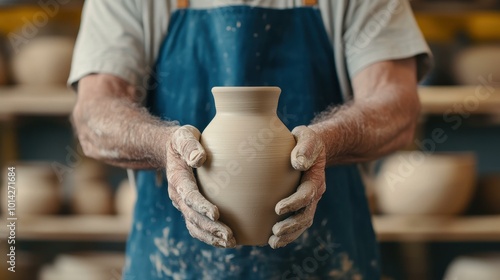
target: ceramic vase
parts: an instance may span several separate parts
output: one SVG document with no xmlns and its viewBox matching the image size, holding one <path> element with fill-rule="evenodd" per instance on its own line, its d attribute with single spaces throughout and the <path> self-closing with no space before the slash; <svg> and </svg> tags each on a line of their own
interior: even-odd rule
<svg viewBox="0 0 500 280">
<path fill-rule="evenodd" d="M 294 193 L 299 183 L 300 173 L 292 168 L 290 158 L 291 152 L 296 143 L 293 136 L 278 117 L 276 111 L 281 90 L 277 87 L 213 87 L 212 92 L 214 96 L 217 114 L 202 133 L 201 142 L 207 153 L 207 159 L 204 165 L 197 169 L 197 178 L 201 191 L 208 200 L 217 206 L 220 212 L 220 220 L 231 228 L 238 245 L 265 245 L 272 234 L 272 226 L 277 222 L 286 218 L 275 214 L 275 206 L 282 199 Z"/>
<path fill-rule="evenodd" d="M 399 152 L 385 160 L 376 181 L 376 191 L 378 206 L 382 213 L 400 215 L 454 215 L 462 213 L 469 204 L 475 189 L 476 171 L 476 160 L 473 153 L 444 153 L 426 154 L 419 151 L 412 152 Z"/>
<path fill-rule="evenodd" d="M 58 213 L 62 205 L 60 185 L 50 163 L 40 162 L 18 162 L 11 165 L 15 166 L 16 188 L 16 216 L 29 215 L 49 215 Z M 3 213 L 6 213 L 8 206 L 7 199 L 1 199 Z M 4 180 L 2 192 L 7 194 L 8 184 L 4 175 Z"/>
</svg>

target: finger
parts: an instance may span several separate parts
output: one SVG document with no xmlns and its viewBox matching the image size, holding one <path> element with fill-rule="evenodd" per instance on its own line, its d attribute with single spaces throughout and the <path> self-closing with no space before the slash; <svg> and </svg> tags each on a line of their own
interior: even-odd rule
<svg viewBox="0 0 500 280">
<path fill-rule="evenodd" d="M 210 245 L 223 248 L 232 248 L 236 246 L 236 243 L 234 238 L 227 240 L 218 237 L 208 233 L 189 221 L 186 221 L 186 225 L 189 232 L 192 237 L 197 239 Z"/>
<path fill-rule="evenodd" d="M 169 150 L 167 157 L 170 157 L 167 166 L 167 177 L 169 188 L 173 188 L 179 197 L 173 196 L 176 200 L 175 202 L 179 205 L 179 200 L 181 200 L 194 210 L 203 215 L 208 217 L 213 220 L 218 220 L 219 216 L 219 212 L 217 207 L 211 203 L 200 194 L 191 166 L 190 168 L 185 161 L 177 154 Z"/>
<path fill-rule="evenodd" d="M 199 140 L 201 136 L 200 132 L 195 127 L 188 125 L 180 127 L 176 130 L 172 136 L 171 145 L 173 148 L 190 167 L 196 168 L 200 166 L 205 162 L 206 158 L 206 153 L 203 147 L 200 143 Z"/>
<path fill-rule="evenodd" d="M 293 232 L 297 231 L 305 227 L 306 229 L 312 225 L 316 208 L 316 204 L 312 204 L 301 211 L 282 221 L 275 224 L 272 229 L 274 235 L 278 237 L 289 234 Z"/>
<path fill-rule="evenodd" d="M 233 234 L 230 228 L 226 225 L 220 222 L 213 221 L 193 210 L 182 202 L 179 205 L 181 211 L 186 221 L 196 226 L 205 235 L 210 235 L 218 238 L 226 242 L 226 243 L 230 243 L 234 238 Z"/>
<path fill-rule="evenodd" d="M 285 235 L 279 237 L 275 235 L 272 235 L 269 239 L 268 244 L 274 249 L 280 248 L 285 246 L 297 239 L 308 227 L 304 227 L 302 228 L 289 234 Z"/>
<path fill-rule="evenodd" d="M 300 184 L 296 192 L 288 197 L 278 202 L 275 208 L 275 212 L 279 215 L 281 215 L 292 212 L 297 211 L 311 204 L 316 196 L 316 187 L 312 181 L 306 181 Z"/>
<path fill-rule="evenodd" d="M 303 171 L 308 170 L 316 161 L 318 157 L 324 149 L 324 145 L 318 135 L 311 129 L 305 126 L 298 126 L 291 131 L 295 138 L 297 143 L 291 154 L 291 163 L 294 168 L 298 170 Z"/>
</svg>

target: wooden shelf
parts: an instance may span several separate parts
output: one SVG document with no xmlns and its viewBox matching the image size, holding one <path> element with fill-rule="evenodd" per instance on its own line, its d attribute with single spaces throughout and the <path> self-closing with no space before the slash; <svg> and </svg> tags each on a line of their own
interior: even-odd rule
<svg viewBox="0 0 500 280">
<path fill-rule="evenodd" d="M 462 242 L 469 241 L 500 241 L 500 216 L 441 217 L 415 217 L 393 216 L 373 216 L 373 222 L 378 238 L 382 242 L 416 241 L 429 242 L 433 241 L 442 242 L 458 241 Z M 126 241 L 131 225 L 131 221 L 123 217 L 111 216 L 43 216 L 41 217 L 20 217 L 17 222 L 17 238 L 24 240 L 76 241 L 107 241 L 122 242 Z"/>
<path fill-rule="evenodd" d="M 454 111 L 460 111 L 472 114 L 487 114 L 500 115 L 500 88 L 483 88 L 475 86 L 452 86 L 448 87 L 420 87 L 419 90 L 420 99 L 422 104 L 422 112 L 425 114 L 442 114 Z"/>
<path fill-rule="evenodd" d="M 131 220 L 124 217 L 112 216 L 46 216 L 18 217 L 17 226 L 16 238 L 24 240 L 40 240 L 63 241 L 107 241 L 124 242 L 127 238 L 131 225 Z M 2 221 L 7 221 L 6 218 L 2 218 Z"/>
<path fill-rule="evenodd" d="M 454 217 L 415 217 L 393 216 L 373 216 L 373 224 L 379 240 L 383 242 L 388 241 L 394 242 L 399 241 L 439 241 L 443 242 L 462 241 L 483 241 L 496 242 L 500 241 L 500 216 L 476 216 Z"/>
<path fill-rule="evenodd" d="M 70 114 L 76 101 L 76 94 L 70 89 L 63 86 L 57 87 L 42 87 L 20 86 L 16 86 L 12 87 L 0 87 L 0 115 L 61 115 L 65 116 Z"/>
</svg>

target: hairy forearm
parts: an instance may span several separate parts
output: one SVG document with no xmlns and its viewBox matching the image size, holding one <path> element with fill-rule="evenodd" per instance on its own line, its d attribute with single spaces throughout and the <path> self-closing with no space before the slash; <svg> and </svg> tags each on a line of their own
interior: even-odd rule
<svg viewBox="0 0 500 280">
<path fill-rule="evenodd" d="M 413 137 L 420 110 L 420 104 L 417 92 L 416 69 L 414 58 L 402 60 L 383 62 L 373 65 L 359 74 L 353 81 L 354 95 L 354 100 L 342 106 L 328 109 L 317 117 L 310 126 L 323 139 L 326 149 L 328 165 L 354 163 L 369 161 L 404 147 L 410 143 Z"/>
<path fill-rule="evenodd" d="M 412 103 L 407 106 L 399 107 L 396 101 L 388 103 L 383 100 L 364 100 L 362 101 L 355 101 L 345 105 L 329 109 L 324 112 L 315 119 L 310 127 L 322 137 L 327 151 L 327 165 L 354 163 L 372 160 L 401 148 L 408 144 L 413 138 L 413 134 L 416 123 L 416 112 L 420 109 Z"/>
<path fill-rule="evenodd" d="M 78 100 L 72 115 L 72 121 L 84 152 L 87 156 L 98 159 L 110 164 L 126 168 L 161 168 L 165 166 L 166 156 L 166 143 L 173 132 L 178 127 L 176 123 L 162 121 L 150 115 L 145 108 L 140 105 L 134 88 L 118 78 L 107 75 L 92 75 L 81 80 L 79 84 Z"/>
</svg>

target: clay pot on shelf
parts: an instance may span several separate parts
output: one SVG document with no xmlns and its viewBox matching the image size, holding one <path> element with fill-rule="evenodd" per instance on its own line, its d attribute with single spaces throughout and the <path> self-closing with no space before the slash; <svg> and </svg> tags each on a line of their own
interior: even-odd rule
<svg viewBox="0 0 500 280">
<path fill-rule="evenodd" d="M 128 179 L 121 182 L 117 190 L 115 200 L 115 209 L 117 214 L 127 217 L 132 217 L 137 196 L 136 191 L 132 185 L 130 184 Z"/>
<path fill-rule="evenodd" d="M 473 153 L 450 153 L 426 154 L 419 151 L 412 152 L 399 152 L 386 159 L 376 180 L 376 187 L 378 208 L 381 212 L 389 214 L 414 215 L 453 215 L 462 213 L 468 205 L 473 194 L 476 180 L 476 160 Z"/>
<path fill-rule="evenodd" d="M 444 279 L 448 279 L 473 280 L 487 280 L 498 279 L 500 275 L 500 253 L 488 253 L 484 254 L 479 254 L 468 256 L 464 256 L 456 258 L 449 266 L 446 271 Z"/>
<path fill-rule="evenodd" d="M 70 37 L 60 36 L 41 36 L 30 40 L 30 42 L 20 48 L 19 52 L 13 57 L 12 66 L 12 70 L 14 81 L 19 84 L 26 85 L 65 85 L 69 75 L 74 45 L 74 39 Z"/>
<path fill-rule="evenodd" d="M 19 162 L 11 165 L 15 167 L 16 211 L 16 216 L 29 215 L 48 215 L 55 214 L 59 212 L 62 204 L 61 199 L 60 185 L 50 163 L 40 162 Z M 3 213 L 7 213 L 8 201 L 3 194 L 8 194 L 7 173 L 4 173 L 3 180 L 1 205 Z"/>
<path fill-rule="evenodd" d="M 214 118 L 203 132 L 201 138 L 201 143 L 207 151 L 207 159 L 204 165 L 196 170 L 200 189 L 207 199 L 218 207 L 221 221 L 228 225 L 233 231 L 237 243 L 241 245 L 265 245 L 272 234 L 272 225 L 285 218 L 276 214 L 274 209 L 277 203 L 293 193 L 299 184 L 300 173 L 291 167 L 290 154 L 296 143 L 290 132 L 277 116 L 276 111 L 281 90 L 277 87 L 213 87 L 213 92 L 217 112 Z"/>
<path fill-rule="evenodd" d="M 479 184 L 476 198 L 479 206 L 484 213 L 489 214 L 500 214 L 500 174 L 495 175 L 488 175 L 481 179 Z"/>
<path fill-rule="evenodd" d="M 480 46 L 466 48 L 456 55 L 453 70 L 455 80 L 458 84 L 467 85 L 474 85 L 485 84 L 490 85 L 495 81 L 495 77 L 500 77 L 500 68 L 497 66 L 500 65 L 500 45 L 486 45 Z M 480 77 L 484 78 L 484 82 L 480 81 Z"/>
<path fill-rule="evenodd" d="M 75 214 L 88 215 L 109 215 L 113 213 L 112 204 L 112 193 L 111 186 L 106 182 L 102 180 L 89 180 L 87 181 L 83 181 L 76 183 L 73 192 L 71 203 L 71 208 Z"/>
</svg>

